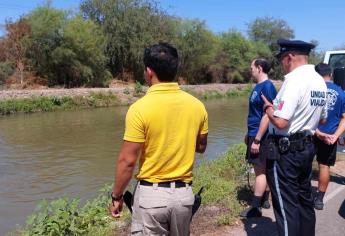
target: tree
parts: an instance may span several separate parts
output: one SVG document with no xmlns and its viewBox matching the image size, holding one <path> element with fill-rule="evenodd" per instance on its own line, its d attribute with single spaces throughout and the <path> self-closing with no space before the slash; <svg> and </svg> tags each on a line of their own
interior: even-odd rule
<svg viewBox="0 0 345 236">
<path fill-rule="evenodd" d="M 28 17 L 32 31 L 32 45 L 29 56 L 33 68 L 39 76 L 47 78 L 49 85 L 64 85 L 65 87 L 88 86 L 101 86 L 103 82 L 111 77 L 106 68 L 106 58 L 104 54 L 105 44 L 105 39 L 100 29 L 91 20 L 85 20 L 79 15 L 74 16 L 69 14 L 65 11 L 54 9 L 48 6 L 36 8 Z"/>
<path fill-rule="evenodd" d="M 317 64 L 321 62 L 322 62 L 323 57 L 324 53 L 323 51 L 319 52 L 316 50 L 319 44 L 320 43 L 316 40 L 312 40 L 309 42 L 315 45 L 315 48 L 312 50 L 311 51 L 309 57 L 309 63 L 312 64 L 316 65 Z"/>
<path fill-rule="evenodd" d="M 6 38 L 4 37 L 2 38 L 0 38 L 0 85 L 2 85 L 8 77 L 12 74 L 13 74 L 15 68 L 14 67 L 14 62 L 7 59 L 7 45 Z"/>
<path fill-rule="evenodd" d="M 54 85 L 58 84 L 56 81 L 56 77 L 51 63 L 53 59 L 52 56 L 52 51 L 56 49 L 61 43 L 63 39 L 63 28 L 66 23 L 67 19 L 67 12 L 60 10 L 53 9 L 48 4 L 47 6 L 42 6 L 35 9 L 27 15 L 28 20 L 31 27 L 31 46 L 28 55 L 32 68 L 38 76 L 46 79 L 49 85 Z"/>
<path fill-rule="evenodd" d="M 267 46 L 260 42 L 255 42 L 248 40 L 239 32 L 235 30 L 231 30 L 228 32 L 220 34 L 220 39 L 222 47 L 222 51 L 226 54 L 228 62 L 229 67 L 229 71 L 227 76 L 231 78 L 227 81 L 236 82 L 244 82 L 249 80 L 250 76 L 250 72 L 249 70 L 251 61 L 255 58 L 259 56 L 266 57 L 270 57 L 271 53 L 270 49 Z"/>
<path fill-rule="evenodd" d="M 138 0 L 83 0 L 81 3 L 81 10 L 85 19 L 90 19 L 100 26 L 106 38 L 106 54 L 109 59 L 109 65 L 114 76 L 120 75 L 124 80 L 137 78 L 143 80 L 143 69 L 142 60 L 144 48 L 154 43 L 161 41 L 170 41 L 174 33 L 174 26 L 167 15 L 163 11 L 159 9 L 154 1 Z"/>
<path fill-rule="evenodd" d="M 250 39 L 256 41 L 261 41 L 269 46 L 269 47 L 273 52 L 279 49 L 276 41 L 280 38 L 290 39 L 294 38 L 294 32 L 287 23 L 287 22 L 281 19 L 276 19 L 272 17 L 264 17 L 262 18 L 257 18 L 252 22 L 248 26 L 248 34 Z"/>
<path fill-rule="evenodd" d="M 84 21 L 81 16 L 76 16 L 66 22 L 63 31 L 63 38 L 60 45 L 52 51 L 51 57 L 52 59 L 51 64 L 58 84 L 63 84 L 68 87 L 79 87 L 84 85 L 91 86 L 103 86 L 103 81 L 111 78 L 111 74 L 106 69 L 106 59 L 104 52 L 105 41 L 103 36 L 99 29 L 93 22 L 88 20 Z"/>
<path fill-rule="evenodd" d="M 179 76 L 183 77 L 187 82 L 193 84 L 202 82 L 206 82 L 205 79 L 205 72 L 207 69 L 214 61 L 216 53 L 217 40 L 213 33 L 207 29 L 205 23 L 197 20 L 184 20 L 180 19 L 177 21 L 177 25 L 176 32 L 177 36 L 174 41 L 175 46 L 176 45 L 179 52 L 180 67 L 179 72 Z"/>
<path fill-rule="evenodd" d="M 20 80 L 20 84 L 23 84 L 24 78 L 24 70 L 26 66 L 26 53 L 29 47 L 28 38 L 30 34 L 30 26 L 25 18 L 21 18 L 15 23 L 10 22 L 6 22 L 5 28 L 7 33 L 5 38 L 3 41 L 3 45 L 4 49 L 3 52 L 6 59 L 7 63 L 12 63 L 15 65 L 15 69 L 19 72 Z"/>
</svg>

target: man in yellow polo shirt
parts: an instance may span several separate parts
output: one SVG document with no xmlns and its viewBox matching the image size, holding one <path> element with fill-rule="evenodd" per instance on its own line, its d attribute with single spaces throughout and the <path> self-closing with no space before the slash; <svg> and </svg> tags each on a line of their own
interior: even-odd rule
<svg viewBox="0 0 345 236">
<path fill-rule="evenodd" d="M 145 78 L 150 87 L 145 96 L 132 105 L 127 112 L 124 140 L 116 165 L 115 183 L 113 189 L 110 210 L 114 217 L 118 217 L 123 205 L 123 193 L 133 174 L 136 162 L 139 157 L 139 170 L 136 176 L 138 183 L 134 194 L 131 233 L 137 235 L 189 235 L 189 224 L 191 217 L 194 200 L 192 189 L 192 171 L 196 152 L 202 153 L 206 150 L 208 129 L 208 117 L 204 105 L 196 98 L 181 90 L 177 83 L 173 83 L 177 72 L 178 60 L 178 54 L 176 49 L 167 43 L 160 43 L 147 48 L 144 53 Z"/>
</svg>

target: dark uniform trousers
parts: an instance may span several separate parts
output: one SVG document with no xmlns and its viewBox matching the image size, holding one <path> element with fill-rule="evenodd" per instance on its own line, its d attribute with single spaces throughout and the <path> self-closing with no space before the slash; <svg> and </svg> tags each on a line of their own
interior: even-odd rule
<svg viewBox="0 0 345 236">
<path fill-rule="evenodd" d="M 292 236 L 315 236 L 315 214 L 313 206 L 313 201 L 311 183 L 312 163 L 315 153 L 314 142 L 305 143 L 304 151 L 288 151 L 280 156 L 280 159 L 276 161 L 272 160 L 267 160 L 267 173 L 268 182 L 272 195 L 272 199 L 279 235 Z"/>
</svg>

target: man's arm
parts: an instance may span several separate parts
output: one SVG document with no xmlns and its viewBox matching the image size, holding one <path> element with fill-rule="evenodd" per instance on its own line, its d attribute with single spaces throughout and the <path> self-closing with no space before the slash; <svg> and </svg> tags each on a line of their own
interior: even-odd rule
<svg viewBox="0 0 345 236">
<path fill-rule="evenodd" d="M 124 141 L 118 158 L 116 166 L 115 183 L 113 187 L 112 196 L 117 197 L 122 196 L 122 195 L 130 180 L 131 180 L 137 159 L 143 147 L 143 143 L 140 143 Z M 123 200 L 121 200 L 112 205 L 111 203 L 110 208 L 111 214 L 115 217 L 119 217 L 119 213 L 122 209 Z"/>
<path fill-rule="evenodd" d="M 326 133 L 321 132 L 318 128 L 315 131 L 315 136 L 326 144 L 328 145 L 332 144 L 332 135 L 330 135 Z"/>
<path fill-rule="evenodd" d="M 285 119 L 278 117 L 274 116 L 274 111 L 272 103 L 268 101 L 266 97 L 263 95 L 261 95 L 262 98 L 264 102 L 264 108 L 263 108 L 272 124 L 276 126 L 279 129 L 283 129 L 287 127 L 289 123 L 289 121 Z"/>
<path fill-rule="evenodd" d="M 124 191 L 129 182 L 132 177 L 136 162 L 142 148 L 143 144 L 144 143 L 140 143 L 124 141 L 117 161 L 115 179 L 115 184 L 113 188 L 113 195 L 117 196 L 122 194 Z"/>
<path fill-rule="evenodd" d="M 340 136 L 345 130 L 345 113 L 342 113 L 342 117 L 338 126 L 337 129 L 333 135 L 332 144 L 334 144 Z"/>
<path fill-rule="evenodd" d="M 266 113 L 268 117 L 272 124 L 276 126 L 279 129 L 284 129 L 288 126 L 289 122 L 288 120 L 278 117 L 274 116 L 274 113 L 273 106 L 270 106 L 266 108 Z"/>
<path fill-rule="evenodd" d="M 208 134 L 207 133 L 205 134 L 199 134 L 197 138 L 196 145 L 196 150 L 194 150 L 198 153 L 204 153 L 206 149 L 207 145 L 207 138 Z"/>
<path fill-rule="evenodd" d="M 261 119 L 258 132 L 257 133 L 255 138 L 259 140 L 261 140 L 266 131 L 268 127 L 269 121 L 269 119 L 266 113 Z"/>
<path fill-rule="evenodd" d="M 268 127 L 269 121 L 267 114 L 265 114 L 261 119 L 258 132 L 257 133 L 255 137 L 256 140 L 261 140 L 266 131 Z M 253 142 L 251 146 L 251 152 L 255 154 L 259 153 L 260 144 L 256 144 Z"/>
</svg>

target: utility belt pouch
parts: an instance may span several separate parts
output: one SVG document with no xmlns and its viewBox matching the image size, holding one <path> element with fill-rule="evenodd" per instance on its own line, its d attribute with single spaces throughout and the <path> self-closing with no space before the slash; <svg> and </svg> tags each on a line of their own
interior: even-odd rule
<svg viewBox="0 0 345 236">
<path fill-rule="evenodd" d="M 299 151 L 299 152 L 304 150 L 305 148 L 305 142 L 302 138 L 301 140 L 291 141 L 290 144 L 291 142 L 290 146 L 291 145 L 290 149 L 292 152 Z"/>
<path fill-rule="evenodd" d="M 290 142 L 289 138 L 287 137 L 280 137 L 278 140 L 278 145 L 279 151 L 282 155 L 283 154 L 290 150 L 291 143 Z"/>
<path fill-rule="evenodd" d="M 264 155 L 265 158 L 269 160 L 279 160 L 280 158 L 280 152 L 274 138 L 269 136 L 263 141 L 261 146 L 260 149 L 260 155 Z"/>
</svg>

